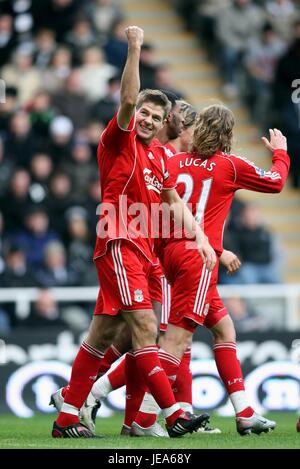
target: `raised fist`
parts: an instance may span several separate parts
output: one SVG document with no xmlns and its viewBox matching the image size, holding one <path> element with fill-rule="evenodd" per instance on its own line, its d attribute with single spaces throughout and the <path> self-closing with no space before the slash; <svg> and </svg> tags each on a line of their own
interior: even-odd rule
<svg viewBox="0 0 300 469">
<path fill-rule="evenodd" d="M 141 46 L 143 43 L 144 33 L 143 29 L 140 28 L 136 26 L 130 26 L 125 29 L 125 33 L 128 41 L 129 46 Z"/>
</svg>

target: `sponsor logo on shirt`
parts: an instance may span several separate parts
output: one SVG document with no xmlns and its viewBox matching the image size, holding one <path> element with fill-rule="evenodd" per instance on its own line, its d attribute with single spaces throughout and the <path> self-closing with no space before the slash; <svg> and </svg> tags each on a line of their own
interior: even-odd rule
<svg viewBox="0 0 300 469">
<path fill-rule="evenodd" d="M 153 190 L 159 194 L 161 193 L 163 186 L 163 185 L 159 180 L 152 172 L 152 170 L 145 168 L 143 172 L 144 173 L 144 177 L 147 189 L 149 190 Z"/>
</svg>

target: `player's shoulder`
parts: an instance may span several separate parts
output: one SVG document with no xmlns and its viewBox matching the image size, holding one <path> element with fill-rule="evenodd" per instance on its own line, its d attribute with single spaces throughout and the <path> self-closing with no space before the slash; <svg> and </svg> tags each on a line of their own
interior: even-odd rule
<svg viewBox="0 0 300 469">
<path fill-rule="evenodd" d="M 174 154 L 170 157 L 168 162 L 170 166 L 171 165 L 176 165 L 183 161 L 187 158 L 189 157 L 193 157 L 194 156 L 192 153 L 186 152 L 180 152 Z"/>
<path fill-rule="evenodd" d="M 242 160 L 247 160 L 244 158 L 234 153 L 230 153 L 218 152 L 217 157 L 221 164 L 223 164 L 226 166 L 236 167 L 235 166 L 237 163 Z"/>
<path fill-rule="evenodd" d="M 176 152 L 176 150 L 171 146 L 167 143 L 168 144 L 162 144 L 158 138 L 155 138 L 152 142 L 152 148 L 156 149 L 155 150 L 160 152 L 164 154 L 163 155 L 169 159 L 169 158 L 173 157 Z"/>
</svg>

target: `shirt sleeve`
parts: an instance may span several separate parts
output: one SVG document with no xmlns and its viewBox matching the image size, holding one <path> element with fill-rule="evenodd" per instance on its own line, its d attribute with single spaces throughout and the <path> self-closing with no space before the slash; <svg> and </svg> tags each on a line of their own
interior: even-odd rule
<svg viewBox="0 0 300 469">
<path fill-rule="evenodd" d="M 134 129 L 135 123 L 135 115 L 133 116 L 127 129 L 122 129 L 119 125 L 117 119 L 118 114 L 117 112 L 110 121 L 105 129 L 101 135 L 99 145 L 103 145 L 105 147 L 109 147 L 113 149 L 117 149 L 124 145 L 129 138 L 129 136 Z"/>
<path fill-rule="evenodd" d="M 247 189 L 258 192 L 267 193 L 277 193 L 282 190 L 286 182 L 290 165 L 290 160 L 286 150 L 275 150 L 273 153 L 271 170 L 267 171 L 257 166 L 252 162 L 244 158 L 233 156 L 230 159 L 234 167 L 234 180 L 233 182 L 235 189 Z"/>
</svg>

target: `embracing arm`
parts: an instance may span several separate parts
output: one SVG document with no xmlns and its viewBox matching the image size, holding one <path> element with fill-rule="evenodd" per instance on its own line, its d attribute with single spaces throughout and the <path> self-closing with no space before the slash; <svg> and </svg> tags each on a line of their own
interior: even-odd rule
<svg viewBox="0 0 300 469">
<path fill-rule="evenodd" d="M 208 270 L 212 271 L 216 263 L 216 256 L 215 252 L 209 243 L 206 236 L 200 227 L 196 222 L 194 217 L 182 200 L 175 189 L 171 189 L 169 190 L 164 190 L 162 193 L 162 200 L 170 205 L 175 221 L 181 226 L 183 226 L 195 239 L 197 246 L 198 251 L 203 260 L 207 265 Z"/>
</svg>

